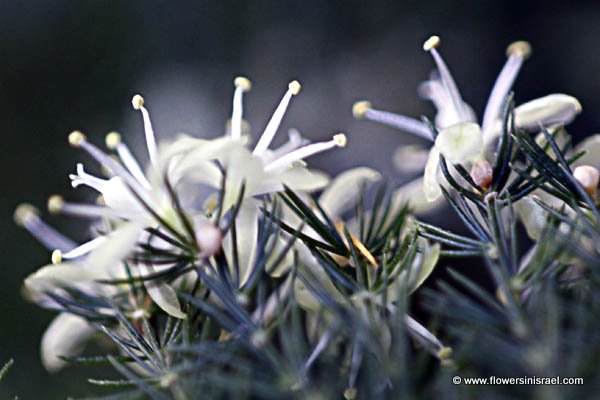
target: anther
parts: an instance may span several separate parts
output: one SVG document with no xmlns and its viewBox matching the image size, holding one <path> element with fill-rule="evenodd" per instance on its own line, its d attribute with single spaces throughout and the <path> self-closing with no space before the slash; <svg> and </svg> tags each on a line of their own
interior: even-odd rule
<svg viewBox="0 0 600 400">
<path fill-rule="evenodd" d="M 423 50 L 425 51 L 429 51 L 439 46 L 439 45 L 441 41 L 439 37 L 440 36 L 433 35 L 424 42 L 423 46 Z"/>
<path fill-rule="evenodd" d="M 106 147 L 114 151 L 121 142 L 121 135 L 117 132 L 111 132 L 106 135 L 105 140 Z"/>
<path fill-rule="evenodd" d="M 294 96 L 299 94 L 299 93 L 301 89 L 301 85 L 297 80 L 293 80 L 295 81 L 290 82 L 288 86 L 289 90 L 291 91 Z"/>
<path fill-rule="evenodd" d="M 143 107 L 144 103 L 144 99 L 141 95 L 137 94 L 133 96 L 132 101 L 132 105 L 135 110 L 139 110 Z"/>
<path fill-rule="evenodd" d="M 53 214 L 57 214 L 58 213 L 63 209 L 64 203 L 64 199 L 59 195 L 54 195 L 50 196 L 47 202 L 47 207 L 49 212 Z"/>
<path fill-rule="evenodd" d="M 39 216 L 39 210 L 35 207 L 27 203 L 23 203 L 18 206 L 15 210 L 13 216 L 14 222 L 19 226 L 24 226 L 30 218 Z"/>
<path fill-rule="evenodd" d="M 71 132 L 68 137 L 68 141 L 71 146 L 76 147 L 80 147 L 82 143 L 86 140 L 86 136 L 81 132 L 76 130 L 76 131 Z"/>
<path fill-rule="evenodd" d="M 526 41 L 517 41 L 510 44 L 507 48 L 506 52 L 507 56 L 515 55 L 519 56 L 526 60 L 531 54 L 532 50 L 530 43 Z"/>
<path fill-rule="evenodd" d="M 333 140 L 336 145 L 337 146 L 341 148 L 345 147 L 347 144 L 347 138 L 345 134 L 341 133 L 340 133 L 333 136 Z"/>
<path fill-rule="evenodd" d="M 234 85 L 236 88 L 240 88 L 245 92 L 251 91 L 252 85 L 251 81 L 247 78 L 245 77 L 239 76 L 234 79 Z"/>
<path fill-rule="evenodd" d="M 54 265 L 58 264 L 62 262 L 62 252 L 59 250 L 57 249 L 53 251 L 51 255 L 51 261 Z"/>
<path fill-rule="evenodd" d="M 354 103 L 352 109 L 353 116 L 357 119 L 361 119 L 365 117 L 366 113 L 372 108 L 372 104 L 368 101 L 359 101 Z"/>
</svg>

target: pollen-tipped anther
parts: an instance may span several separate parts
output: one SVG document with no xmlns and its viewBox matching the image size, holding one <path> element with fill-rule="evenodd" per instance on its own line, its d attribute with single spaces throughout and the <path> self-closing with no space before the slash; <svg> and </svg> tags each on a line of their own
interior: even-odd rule
<svg viewBox="0 0 600 400">
<path fill-rule="evenodd" d="M 58 264 L 62 262 L 62 252 L 59 250 L 57 249 L 53 251 L 51 255 L 51 261 L 54 265 Z"/>
<path fill-rule="evenodd" d="M 117 132 L 111 132 L 106 135 L 105 140 L 106 147 L 114 151 L 121 142 L 121 135 Z"/>
<path fill-rule="evenodd" d="M 295 81 L 290 82 L 288 86 L 289 90 L 291 91 L 294 96 L 299 94 L 299 93 L 301 89 L 301 85 L 297 80 L 293 80 Z"/>
<path fill-rule="evenodd" d="M 234 85 L 236 88 L 240 88 L 245 92 L 246 92 L 250 91 L 252 87 L 252 83 L 251 82 L 248 78 L 241 76 L 239 76 L 234 79 Z"/>
<path fill-rule="evenodd" d="M 57 214 L 58 213 L 63 209 L 64 203 L 64 199 L 59 195 L 54 195 L 50 196 L 47 202 L 47 207 L 49 212 L 53 214 Z"/>
<path fill-rule="evenodd" d="M 531 54 L 532 50 L 530 43 L 526 41 L 517 41 L 510 44 L 507 48 L 506 52 L 507 56 L 515 55 L 519 56 L 526 60 Z"/>
<path fill-rule="evenodd" d="M 353 116 L 357 119 L 361 119 L 365 117 L 366 113 L 372 108 L 372 104 L 368 101 L 359 101 L 354 103 L 352 109 Z"/>
<path fill-rule="evenodd" d="M 340 133 L 333 136 L 333 139 L 336 145 L 337 146 L 342 148 L 346 146 L 347 144 L 347 138 L 345 134 L 341 133 Z"/>
<path fill-rule="evenodd" d="M 423 45 L 423 50 L 428 51 L 432 50 L 434 48 L 438 47 L 441 41 L 439 37 L 440 36 L 433 35 L 426 40 Z"/>
<path fill-rule="evenodd" d="M 144 103 L 144 99 L 141 95 L 137 94 L 133 96 L 132 101 L 132 105 L 135 110 L 139 110 L 143 107 Z"/>
<path fill-rule="evenodd" d="M 13 216 L 14 222 L 19 226 L 24 226 L 30 218 L 35 217 L 39 215 L 39 210 L 35 207 L 27 203 L 23 203 L 18 206 L 15 210 Z"/>
<path fill-rule="evenodd" d="M 74 147 L 78 147 L 86 140 L 86 136 L 81 132 L 76 130 L 76 131 L 71 132 L 68 137 L 68 141 L 70 145 Z"/>
<path fill-rule="evenodd" d="M 573 177 L 579 182 L 586 192 L 591 196 L 595 196 L 597 191 L 600 178 L 600 172 L 594 167 L 588 165 L 578 166 L 573 172 Z"/>
</svg>

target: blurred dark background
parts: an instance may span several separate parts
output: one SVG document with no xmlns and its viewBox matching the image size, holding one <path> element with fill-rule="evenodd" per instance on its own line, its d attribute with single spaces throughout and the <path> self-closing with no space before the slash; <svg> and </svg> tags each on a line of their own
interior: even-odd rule
<svg viewBox="0 0 600 400">
<path fill-rule="evenodd" d="M 531 41 L 534 50 L 515 86 L 517 103 L 553 92 L 571 93 L 581 101 L 584 111 L 570 128 L 579 137 L 599 131 L 600 89 L 600 56 L 596 47 L 600 36 L 600 2 L 496 1 L 241 1 L 31 1 L 21 3 L 4 1 L 0 6 L 0 133 L 2 137 L 1 171 L 3 180 L 0 281 L 0 364 L 13 357 L 16 365 L 0 386 L 0 397 L 63 399 L 68 395 L 85 396 L 93 388 L 84 381 L 92 371 L 67 369 L 54 376 L 44 372 L 39 359 L 39 339 L 53 315 L 25 302 L 19 293 L 23 277 L 49 261 L 49 253 L 13 224 L 11 215 L 18 202 L 27 201 L 43 209 L 48 195 L 60 193 L 73 200 L 85 195 L 71 190 L 67 176 L 84 156 L 66 145 L 66 134 L 79 128 L 100 144 L 108 130 L 119 130 L 143 159 L 141 117 L 131 109 L 130 98 L 138 92 L 144 95 L 159 138 L 167 138 L 180 131 L 204 137 L 220 135 L 231 110 L 232 78 L 241 73 L 251 78 L 255 87 L 246 98 L 246 115 L 255 133 L 262 130 L 290 80 L 297 79 L 303 84 L 303 91 L 292 103 L 281 132 L 294 126 L 312 139 L 323 139 L 340 130 L 349 134 L 349 148 L 311 159 L 311 165 L 334 174 L 358 163 L 380 169 L 393 178 L 392 154 L 397 145 L 413 140 L 391 129 L 351 118 L 351 105 L 356 99 L 369 99 L 377 106 L 415 116 L 432 114 L 433 108 L 416 97 L 416 89 L 434 65 L 420 47 L 431 33 L 442 36 L 442 51 L 466 99 L 480 115 L 495 78 L 505 59 L 505 46 L 520 38 Z M 86 228 L 83 222 L 47 217 L 48 221 L 72 235 Z"/>
</svg>

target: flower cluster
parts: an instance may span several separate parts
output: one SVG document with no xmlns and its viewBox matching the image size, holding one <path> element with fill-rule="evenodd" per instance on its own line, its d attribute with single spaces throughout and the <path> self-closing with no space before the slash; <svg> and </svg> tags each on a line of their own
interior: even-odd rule
<svg viewBox="0 0 600 400">
<path fill-rule="evenodd" d="M 184 135 L 158 143 L 142 96 L 133 96 L 132 105 L 142 116 L 149 162 L 144 169 L 117 132 L 107 134 L 104 151 L 78 130 L 68 136 L 69 145 L 84 151 L 103 168 L 105 176 L 91 175 L 80 163 L 69 177 L 73 187 L 87 186 L 99 194 L 97 203 L 74 203 L 56 194 L 48 199 L 49 212 L 91 219 L 87 240 L 73 241 L 44 222 L 36 208 L 25 203 L 16 208 L 13 218 L 51 251 L 51 262 L 25 278 L 24 291 L 28 299 L 59 313 L 41 340 L 42 361 L 50 372 L 71 364 L 109 363 L 125 380 L 89 380 L 98 385 L 133 389 L 123 397 L 198 398 L 198 393 L 217 398 L 394 398 L 400 393 L 423 393 L 429 397 L 466 397 L 453 385 L 444 384 L 448 369 L 485 374 L 555 375 L 560 368 L 594 377 L 579 343 L 586 339 L 595 353 L 600 354 L 597 326 L 600 253 L 599 134 L 573 146 L 565 127 L 583 110 L 577 99 L 565 94 L 552 94 L 515 106 L 511 89 L 532 47 L 522 40 L 508 45 L 507 60 L 492 89 L 480 123 L 464 99 L 438 50 L 440 39 L 434 35 L 423 44 L 437 68 L 419 88 L 420 96 L 434 103 L 437 113 L 431 122 L 375 109 L 367 100 L 353 104 L 353 116 L 391 125 L 431 143 L 429 147 L 406 146 L 396 150 L 395 161 L 400 170 L 423 175 L 392 191 L 377 170 L 356 166 L 331 179 L 324 173 L 307 168 L 306 158 L 347 144 L 345 134 L 337 133 L 329 141 L 311 143 L 294 129 L 283 146 L 271 147 L 289 105 L 302 87 L 293 80 L 253 148 L 243 116 L 243 101 L 252 84 L 246 77 L 236 77 L 231 119 L 223 136 L 210 140 Z M 416 311 L 443 325 L 427 327 L 416 320 L 410 297 L 429 278 L 441 260 L 479 257 L 489 273 L 490 290 L 469 277 L 450 269 L 451 283 L 441 282 L 437 291 L 425 290 Z M 446 203 L 464 224 L 467 234 L 459 234 L 414 217 Z M 111 354 L 91 357 L 80 356 L 87 341 L 98 331 L 115 343 Z M 411 343 L 425 352 L 408 350 Z"/>
</svg>

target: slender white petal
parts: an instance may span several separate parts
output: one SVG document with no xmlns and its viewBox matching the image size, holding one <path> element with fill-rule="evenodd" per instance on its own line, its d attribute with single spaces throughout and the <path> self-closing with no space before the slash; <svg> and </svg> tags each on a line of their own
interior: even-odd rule
<svg viewBox="0 0 600 400">
<path fill-rule="evenodd" d="M 431 274 L 436 266 L 439 259 L 440 253 L 440 247 L 439 243 L 437 243 L 430 245 L 424 241 L 423 242 L 421 248 L 423 252 L 420 263 L 417 267 L 416 276 L 414 272 L 410 273 L 414 275 L 414 280 L 411 285 L 411 293 L 418 289 Z"/>
<path fill-rule="evenodd" d="M 443 154 L 447 161 L 454 164 L 469 161 L 481 154 L 483 150 L 483 140 L 480 128 L 478 124 L 470 122 L 466 122 L 453 125 L 440 131 L 435 142 L 435 147 Z"/>
<path fill-rule="evenodd" d="M 583 110 L 577 98 L 564 94 L 552 94 L 530 101 L 515 108 L 515 121 L 516 125 L 524 129 L 538 130 L 541 126 L 547 127 L 557 125 L 564 125 L 569 123 Z"/>
<path fill-rule="evenodd" d="M 43 267 L 31 274 L 25 279 L 24 284 L 25 288 L 34 298 L 46 291 L 49 291 L 57 287 L 64 285 L 71 285 L 83 282 L 91 282 L 96 279 L 107 278 L 106 274 L 102 271 L 80 264 L 67 262 L 56 264 L 51 264 Z"/>
<path fill-rule="evenodd" d="M 442 194 L 439 184 L 438 180 L 439 158 L 440 153 L 437 147 L 433 147 L 429 155 L 427 163 L 425 169 L 423 179 L 423 190 L 425 198 L 428 202 L 432 202 L 438 199 Z"/>
<path fill-rule="evenodd" d="M 277 131 L 289 104 L 292 97 L 298 94 L 300 90 L 300 85 L 297 81 L 293 81 L 288 85 L 288 89 L 272 116 L 258 142 L 252 154 L 260 155 L 266 150 L 267 150 Z"/>
<path fill-rule="evenodd" d="M 253 267 L 256 252 L 258 232 L 258 224 L 259 210 L 257 205 L 254 200 L 248 199 L 242 203 L 236 219 L 236 228 L 237 250 L 239 264 L 239 286 L 243 286 L 249 277 Z M 233 253 L 234 249 L 231 231 L 224 237 L 223 246 L 230 267 L 234 265 L 234 260 Z"/>
<path fill-rule="evenodd" d="M 122 262 L 128 255 L 132 253 L 141 234 L 143 226 L 138 220 L 134 222 L 128 222 L 119 227 L 107 235 L 105 240 L 93 249 L 85 261 L 87 265 L 100 273 L 104 272 L 108 276 L 116 270 L 116 266 L 120 268 Z"/>
<path fill-rule="evenodd" d="M 475 121 L 475 116 L 470 107 L 464 105 L 469 111 L 469 118 L 462 118 L 455 107 L 453 101 L 441 80 L 437 71 L 434 71 L 431 75 L 430 79 L 420 84 L 418 88 L 419 96 L 432 102 L 436 108 L 435 125 L 438 128 L 444 128 L 449 126 L 466 120 Z"/>
<path fill-rule="evenodd" d="M 584 151 L 586 152 L 582 157 L 577 160 L 575 164 L 576 166 L 585 165 L 590 165 L 600 169 L 600 134 L 596 134 L 591 136 L 590 136 L 585 139 L 575 147 L 575 152 L 579 152 Z"/>
<path fill-rule="evenodd" d="M 336 217 L 340 217 L 342 213 L 355 204 L 357 199 L 361 194 L 361 185 L 381 179 L 381 175 L 376 171 L 370 168 L 362 167 L 357 167 L 339 174 L 323 192 L 319 198 L 319 202 L 323 209 L 331 216 Z"/>
<path fill-rule="evenodd" d="M 514 206 L 526 230 L 527 234 L 532 240 L 537 241 L 540 236 L 542 231 L 546 225 L 547 217 L 547 212 L 538 204 L 533 200 L 536 196 L 527 196 L 516 202 Z"/>
<path fill-rule="evenodd" d="M 397 148 L 393 155 L 394 164 L 399 172 L 407 174 L 420 173 L 424 170 L 430 149 L 417 145 L 405 145 Z"/>
<path fill-rule="evenodd" d="M 424 178 L 418 178 L 403 185 L 392 193 L 392 204 L 396 209 L 408 202 L 408 204 L 413 214 L 418 215 L 423 215 L 437 210 L 445 205 L 445 199 L 437 193 L 439 190 L 439 186 L 435 186 L 437 189 L 434 199 L 430 201 L 425 195 L 424 186 Z"/>
<path fill-rule="evenodd" d="M 170 285 L 163 281 L 145 281 L 144 284 L 149 295 L 156 304 L 164 311 L 175 318 L 184 319 L 186 318 L 186 314 L 181 311 L 181 307 L 175 291 Z M 154 267 L 140 263 L 138 266 L 143 277 L 144 276 L 149 275 L 155 272 Z"/>
<path fill-rule="evenodd" d="M 47 371 L 54 373 L 66 366 L 67 362 L 60 358 L 60 356 L 71 357 L 79 355 L 83 349 L 85 344 L 96 331 L 93 325 L 82 318 L 69 313 L 60 313 L 52 322 L 46 330 L 42 338 L 40 352 L 42 362 Z"/>
<path fill-rule="evenodd" d="M 318 288 L 323 290 L 334 299 L 341 302 L 345 301 L 344 297 L 337 289 L 327 274 L 318 262 L 314 258 L 308 249 L 303 244 L 297 248 L 299 258 L 301 263 L 299 273 L 303 274 L 309 282 Z M 314 312 L 318 311 L 322 308 L 322 304 L 302 281 L 298 278 L 294 280 L 294 295 L 297 302 L 303 309 Z M 303 272 L 306 268 L 307 272 Z"/>
</svg>

